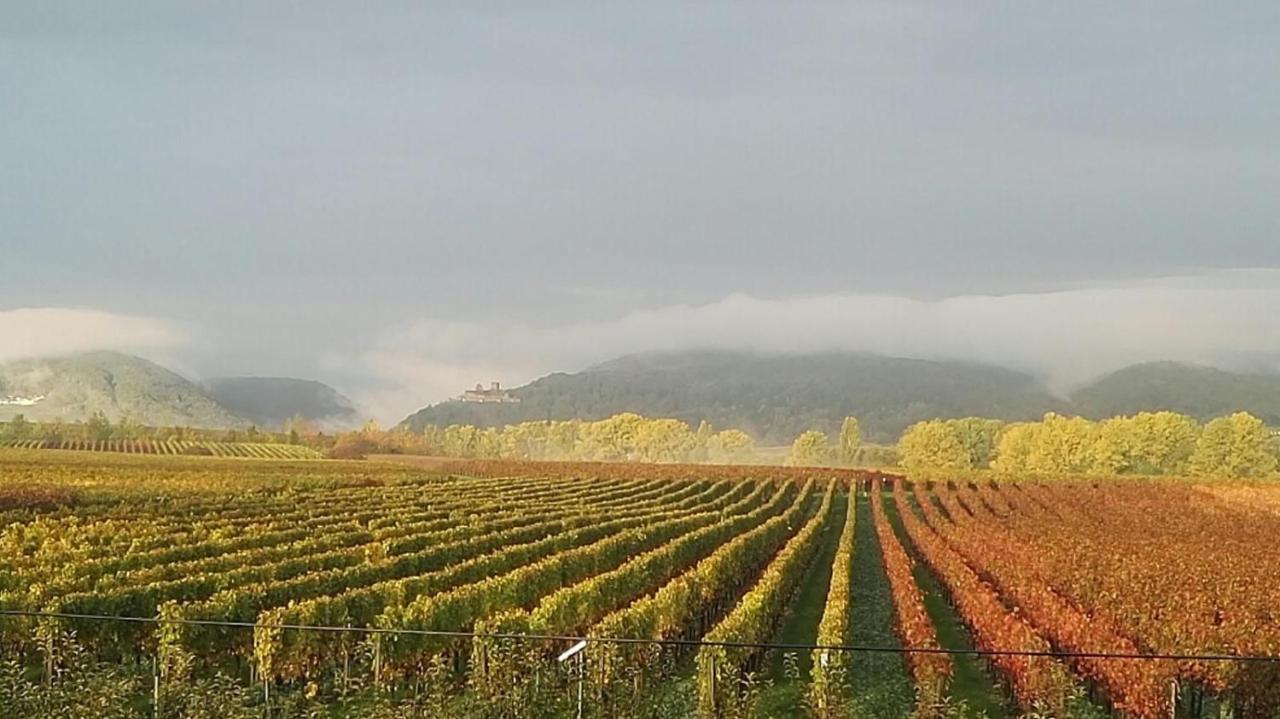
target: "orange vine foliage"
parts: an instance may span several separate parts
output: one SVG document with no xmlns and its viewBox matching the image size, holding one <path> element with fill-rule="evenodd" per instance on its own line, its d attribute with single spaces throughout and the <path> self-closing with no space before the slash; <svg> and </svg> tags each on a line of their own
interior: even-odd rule
<svg viewBox="0 0 1280 719">
<path fill-rule="evenodd" d="M 926 562 L 946 587 L 958 611 L 969 628 L 979 649 L 994 651 L 1046 652 L 1053 648 L 1018 614 L 1006 610 L 999 596 L 929 525 L 919 519 L 909 505 L 905 492 L 899 483 L 894 493 L 907 534 Z M 995 655 L 991 660 L 1007 682 L 1019 706 L 1026 711 L 1041 707 L 1051 708 L 1055 715 L 1062 715 L 1072 682 L 1060 663 L 1050 657 Z M 936 525 L 944 521 L 921 485 L 916 484 L 916 504 L 930 523 Z"/>
<path fill-rule="evenodd" d="M 1280 656 L 1280 561 L 1275 548 L 1280 535 L 1280 516 L 1242 508 L 1237 501 L 1207 494 L 1186 483 L 1153 481 L 1094 485 L 1077 483 L 1023 489 L 1023 509 L 1000 519 L 984 510 L 983 500 L 999 492 L 989 488 L 967 495 L 976 514 L 1004 544 L 1021 553 L 1026 572 L 1035 572 L 1055 595 L 1066 599 L 1092 623 L 1126 639 L 1122 644 L 1147 653 Z M 1181 682 L 1197 684 L 1230 700 L 1237 712 L 1247 716 L 1276 716 L 1280 709 L 1280 664 L 1209 661 L 1178 663 L 1175 674 Z"/>
<path fill-rule="evenodd" d="M 895 628 L 904 646 L 910 648 L 939 648 L 936 630 L 924 606 L 923 597 L 913 575 L 913 562 L 898 540 L 884 510 L 879 481 L 872 483 L 872 507 L 875 525 L 892 597 L 895 616 Z M 908 653 L 905 658 L 917 687 L 919 705 L 926 706 L 934 703 L 943 696 L 953 668 L 950 657 L 943 654 L 921 653 Z"/>
</svg>

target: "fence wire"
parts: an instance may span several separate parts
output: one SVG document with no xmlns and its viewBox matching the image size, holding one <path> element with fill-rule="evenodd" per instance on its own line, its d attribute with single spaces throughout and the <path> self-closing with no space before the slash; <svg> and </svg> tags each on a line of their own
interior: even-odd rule
<svg viewBox="0 0 1280 719">
<path fill-rule="evenodd" d="M 337 626 L 279 623 L 266 623 L 34 611 L 24 610 L 0 610 L 0 617 L 4 617 L 128 623 L 209 626 L 248 629 L 256 628 L 295 631 L 421 636 L 463 639 L 479 639 L 598 644 L 741 648 L 788 652 L 810 652 L 816 650 L 855 653 L 922 654 L 989 656 L 1043 657 L 1069 659 L 1280 663 L 1280 656 L 1225 654 L 1120 653 L 1054 651 L 1004 650 L 965 648 L 878 646 L 873 645 L 710 641 L 702 639 L 664 639 L 520 633 L 481 633 L 470 631 L 433 630 L 402 628 Z"/>
</svg>

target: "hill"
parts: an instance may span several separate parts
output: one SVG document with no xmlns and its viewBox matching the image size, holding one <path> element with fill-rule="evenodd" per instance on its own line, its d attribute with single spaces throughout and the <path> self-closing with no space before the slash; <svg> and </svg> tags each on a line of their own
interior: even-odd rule
<svg viewBox="0 0 1280 719">
<path fill-rule="evenodd" d="M 402 423 L 415 430 L 429 424 L 473 423 L 488 426 L 535 419 L 602 418 L 621 411 L 680 418 L 695 425 L 704 419 L 719 427 L 739 427 L 766 444 L 785 443 L 804 430 L 815 426 L 832 432 L 847 414 L 859 417 L 868 440 L 892 441 L 912 422 L 942 416 L 982 415 L 1010 419 L 1031 419 L 1050 409 L 1066 409 L 1066 401 L 1056 398 L 1033 377 L 1007 369 L 960 362 L 942 362 L 846 353 L 799 356 L 768 356 L 731 352 L 702 351 L 631 355 L 572 374 L 553 374 L 511 391 L 520 404 L 443 403 L 420 410 Z"/>
<path fill-rule="evenodd" d="M 115 352 L 93 352 L 66 357 L 20 360 L 0 364 L 0 420 L 7 420 L 18 414 L 35 421 L 81 422 L 97 411 L 115 421 L 127 415 L 147 425 L 216 428 L 240 426 L 248 422 L 221 406 L 198 385 L 173 372 L 142 358 Z"/>
<path fill-rule="evenodd" d="M 511 391 L 520 404 L 477 404 L 450 402 L 429 406 L 405 419 L 402 424 L 416 430 L 428 424 L 472 423 L 487 427 L 534 419 L 599 419 L 621 411 L 678 418 L 695 425 L 704 419 L 719 427 L 740 427 L 767 444 L 787 443 L 802 430 L 814 427 L 834 432 L 844 415 L 859 416 L 865 436 L 872 441 L 894 442 L 904 428 L 916 421 L 938 417 L 982 416 L 1012 421 L 1038 417 L 1048 411 L 1079 414 L 1095 419 L 1147 410 L 1175 410 L 1203 419 L 1247 409 L 1272 425 L 1280 425 L 1280 374 L 1248 374 L 1168 361 L 1135 365 L 1103 377 L 1076 391 L 1069 400 L 1054 395 L 1037 378 L 1008 369 L 967 363 L 894 358 L 864 354 L 829 354 L 805 356 L 765 356 L 743 353 L 702 351 L 630 355 L 571 374 L 555 373 Z"/>
<path fill-rule="evenodd" d="M 351 401 L 331 387 L 317 381 L 289 378 L 265 377 L 230 377 L 211 380 L 206 385 L 209 395 L 230 412 L 249 419 L 262 427 L 279 427 L 292 418 L 300 415 L 327 428 L 347 428 L 358 422 L 357 411 Z"/>
<path fill-rule="evenodd" d="M 1202 420 L 1242 410 L 1251 412 L 1272 425 L 1280 425 L 1280 374 L 1236 373 L 1205 366 L 1168 362 L 1155 362 L 1134 365 L 1105 376 L 1072 394 L 1072 404 L 1079 413 L 1093 418 L 1106 417 L 1146 410 L 1172 410 L 1190 415 Z"/>
</svg>

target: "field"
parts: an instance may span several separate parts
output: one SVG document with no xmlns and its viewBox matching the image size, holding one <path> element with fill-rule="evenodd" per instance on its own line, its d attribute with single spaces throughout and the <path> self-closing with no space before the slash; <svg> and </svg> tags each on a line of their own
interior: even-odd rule
<svg viewBox="0 0 1280 719">
<path fill-rule="evenodd" d="M 1207 655 L 1280 656 L 1280 489 L 1264 484 L 1196 484 L 1185 481 L 910 483 L 865 472 L 798 468 L 472 461 L 416 466 L 374 462 L 276 462 L 0 450 L 0 607 L 0 716 L 191 717 L 507 717 L 988 716 L 1280 716 L 1280 664 Z M 844 652 L 842 645 L 955 652 Z M 579 654 L 560 659 L 580 636 L 589 639 Z"/>
</svg>

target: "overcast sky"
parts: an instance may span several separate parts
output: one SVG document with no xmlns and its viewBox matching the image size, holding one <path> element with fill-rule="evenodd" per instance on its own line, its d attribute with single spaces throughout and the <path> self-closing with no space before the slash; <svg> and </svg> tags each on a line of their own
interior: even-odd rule
<svg viewBox="0 0 1280 719">
<path fill-rule="evenodd" d="M 766 351 L 849 349 L 1004 362 L 1066 385 L 1131 360 L 1162 357 L 1276 368 L 1280 342 L 1280 5 L 1273 3 L 646 2 L 642 3 L 0 2 L 0 358 L 107 346 L 142 353 L 192 375 L 275 374 L 327 379 L 388 420 L 482 380 L 518 382 L 644 349 L 736 345 Z"/>
</svg>

